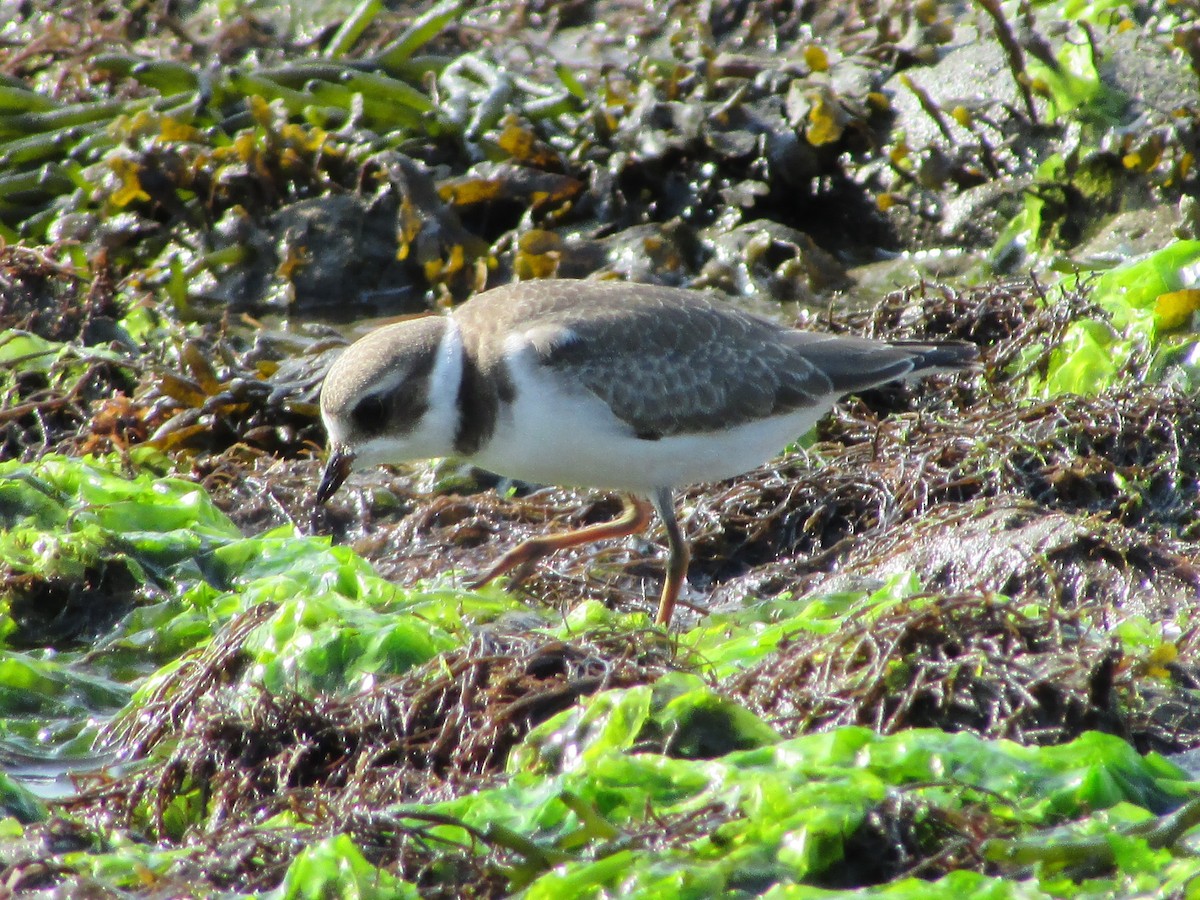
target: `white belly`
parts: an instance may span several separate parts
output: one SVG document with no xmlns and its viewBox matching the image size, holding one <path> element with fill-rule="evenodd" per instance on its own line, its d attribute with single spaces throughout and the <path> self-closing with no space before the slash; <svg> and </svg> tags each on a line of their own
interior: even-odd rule
<svg viewBox="0 0 1200 900">
<path fill-rule="evenodd" d="M 564 391 L 559 383 L 539 377 L 518 365 L 511 370 L 517 396 L 512 406 L 501 408 L 491 440 L 470 461 L 498 474 L 536 483 L 568 485 L 647 493 L 654 489 L 721 480 L 746 472 L 780 452 L 787 444 L 810 429 L 827 409 L 803 410 L 742 425 L 727 431 L 643 440 L 631 435 L 629 426 L 614 417 L 606 404 L 590 393 Z"/>
</svg>

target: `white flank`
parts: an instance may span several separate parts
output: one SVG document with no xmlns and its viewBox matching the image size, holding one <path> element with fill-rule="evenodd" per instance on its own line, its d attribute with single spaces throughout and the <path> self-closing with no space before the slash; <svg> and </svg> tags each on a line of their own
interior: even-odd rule
<svg viewBox="0 0 1200 900">
<path fill-rule="evenodd" d="M 518 334 L 505 343 L 510 374 L 517 393 L 514 405 L 500 410 L 492 440 L 470 461 L 496 473 L 537 483 L 570 485 L 648 493 L 656 488 L 722 480 L 746 472 L 777 454 L 792 440 L 809 430 L 837 399 L 829 396 L 828 403 L 720 431 L 644 440 L 635 437 L 630 426 L 617 418 L 600 398 L 564 376 L 561 368 L 552 374 L 538 364 L 526 341 Z"/>
</svg>

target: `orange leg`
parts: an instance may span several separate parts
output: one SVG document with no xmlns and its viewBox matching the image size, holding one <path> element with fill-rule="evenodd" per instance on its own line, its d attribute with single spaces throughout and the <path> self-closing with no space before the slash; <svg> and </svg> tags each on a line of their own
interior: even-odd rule
<svg viewBox="0 0 1200 900">
<path fill-rule="evenodd" d="M 556 551 L 600 540 L 627 536 L 644 530 L 649 523 L 651 511 L 651 505 L 640 498 L 628 496 L 624 498 L 624 510 L 618 518 L 610 522 L 597 524 L 558 535 L 536 537 L 525 541 L 506 553 L 486 571 L 467 585 L 472 588 L 479 587 L 502 575 L 517 569 L 519 575 L 535 562 L 545 556 Z"/>
</svg>

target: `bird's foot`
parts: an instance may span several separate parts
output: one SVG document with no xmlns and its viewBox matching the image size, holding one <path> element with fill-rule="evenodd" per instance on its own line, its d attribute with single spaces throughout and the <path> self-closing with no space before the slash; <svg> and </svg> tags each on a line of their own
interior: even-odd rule
<svg viewBox="0 0 1200 900">
<path fill-rule="evenodd" d="M 535 563 L 553 552 L 601 540 L 623 537 L 643 530 L 648 523 L 651 510 L 650 504 L 639 498 L 631 496 L 625 498 L 622 514 L 615 520 L 555 535 L 531 538 L 522 542 L 499 558 L 489 569 L 467 582 L 467 587 L 474 589 L 482 586 L 502 575 L 511 573 L 514 584 L 529 575 Z"/>
<path fill-rule="evenodd" d="M 518 584 L 531 574 L 537 561 L 555 550 L 557 546 L 544 539 L 534 538 L 523 542 L 503 555 L 489 568 L 466 582 L 466 587 L 473 589 L 479 588 L 503 575 L 511 575 L 511 584 Z"/>
</svg>

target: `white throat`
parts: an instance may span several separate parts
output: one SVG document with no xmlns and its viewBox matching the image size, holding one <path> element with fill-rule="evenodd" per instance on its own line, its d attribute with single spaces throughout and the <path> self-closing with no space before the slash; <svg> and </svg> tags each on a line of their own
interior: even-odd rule
<svg viewBox="0 0 1200 900">
<path fill-rule="evenodd" d="M 419 458 L 441 457 L 451 454 L 461 415 L 458 398 L 463 375 L 463 358 L 465 352 L 460 327 L 453 317 L 447 316 L 445 332 L 437 349 L 435 363 L 428 382 L 428 407 L 417 431 L 428 434 L 434 449 Z"/>
<path fill-rule="evenodd" d="M 366 468 L 374 465 L 443 457 L 454 454 L 454 441 L 461 415 L 458 398 L 462 377 L 464 348 L 459 327 L 452 317 L 446 317 L 444 333 L 436 349 L 434 363 L 427 382 L 426 410 L 414 427 L 405 434 L 384 434 L 362 444 L 356 450 L 355 468 Z"/>
</svg>

